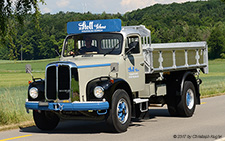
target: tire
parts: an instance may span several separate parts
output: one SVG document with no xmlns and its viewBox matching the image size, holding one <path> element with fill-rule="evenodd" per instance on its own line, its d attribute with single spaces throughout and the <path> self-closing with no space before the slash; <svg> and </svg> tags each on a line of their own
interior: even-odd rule
<svg viewBox="0 0 225 141">
<path fill-rule="evenodd" d="M 191 117 L 194 113 L 196 105 L 196 93 L 195 88 L 192 82 L 190 81 L 185 81 L 183 90 L 180 101 L 177 106 L 177 109 L 179 116 L 187 117 Z"/>
<path fill-rule="evenodd" d="M 178 116 L 177 105 L 179 100 L 177 96 L 176 95 L 177 91 L 180 91 L 175 88 L 178 88 L 178 84 L 177 86 L 173 81 L 170 81 L 167 85 L 167 91 L 168 93 L 166 97 L 166 102 L 168 110 L 168 112 L 169 112 L 171 116 Z"/>
<path fill-rule="evenodd" d="M 167 102 L 167 106 L 169 114 L 172 116 L 178 116 L 179 115 L 177 109 L 177 103 L 176 105 L 177 101 L 176 103 L 176 97 L 175 96 L 173 97 L 168 98 Z"/>
<path fill-rule="evenodd" d="M 45 131 L 47 130 L 51 130 L 55 129 L 58 124 L 60 120 L 60 118 L 55 114 L 51 112 L 43 111 L 40 112 L 33 110 L 33 116 L 36 126 L 40 129 Z"/>
<path fill-rule="evenodd" d="M 127 131 L 127 129 L 131 121 L 131 102 L 129 97 L 126 91 L 121 89 L 119 89 L 115 91 L 112 97 L 112 103 L 107 120 L 108 125 L 111 127 L 114 132 L 118 132 L 118 133 Z"/>
</svg>

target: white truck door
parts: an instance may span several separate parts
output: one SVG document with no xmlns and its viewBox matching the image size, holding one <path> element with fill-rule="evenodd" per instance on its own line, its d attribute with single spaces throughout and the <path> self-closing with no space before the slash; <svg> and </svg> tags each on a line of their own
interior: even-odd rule
<svg viewBox="0 0 225 141">
<path fill-rule="evenodd" d="M 143 52 L 142 54 L 141 43 L 141 39 L 138 37 L 140 36 L 129 36 L 128 38 L 127 36 L 125 49 L 126 57 L 125 61 L 126 67 L 126 78 L 133 91 L 139 91 L 144 89 L 145 79 L 144 63 Z"/>
</svg>

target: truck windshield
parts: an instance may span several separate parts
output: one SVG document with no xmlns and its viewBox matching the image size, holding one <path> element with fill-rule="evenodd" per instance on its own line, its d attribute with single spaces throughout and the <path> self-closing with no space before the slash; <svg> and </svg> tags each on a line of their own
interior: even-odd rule
<svg viewBox="0 0 225 141">
<path fill-rule="evenodd" d="M 112 54 L 117 55 L 115 54 L 120 54 L 122 49 L 123 37 L 121 34 L 117 33 L 91 33 L 87 34 L 83 34 L 73 35 L 67 37 L 66 40 L 63 51 L 63 56 L 65 57 L 70 56 L 74 56 L 88 54 L 104 54 L 104 55 L 108 54 Z"/>
</svg>

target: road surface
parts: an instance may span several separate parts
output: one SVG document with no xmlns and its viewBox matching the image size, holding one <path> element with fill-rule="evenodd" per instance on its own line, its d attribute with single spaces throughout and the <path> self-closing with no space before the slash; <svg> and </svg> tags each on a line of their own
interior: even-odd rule
<svg viewBox="0 0 225 141">
<path fill-rule="evenodd" d="M 152 108 L 149 110 L 150 118 L 146 120 L 137 121 L 133 121 L 129 127 L 127 132 L 118 134 L 110 132 L 104 122 L 80 121 L 69 121 L 61 122 L 55 130 L 50 132 L 44 132 L 40 131 L 37 127 L 30 127 L 0 132 L 0 141 L 12 140 L 25 141 L 43 141 L 47 140 L 62 141 L 68 141 L 72 140 L 81 141 L 118 141 L 122 140 L 127 141 L 171 141 L 191 140 L 200 141 L 211 141 L 220 139 L 225 138 L 225 96 L 219 96 L 215 97 L 202 99 L 202 105 L 197 106 L 194 116 L 190 118 L 171 117 L 168 112 L 166 106 L 162 108 Z"/>
</svg>

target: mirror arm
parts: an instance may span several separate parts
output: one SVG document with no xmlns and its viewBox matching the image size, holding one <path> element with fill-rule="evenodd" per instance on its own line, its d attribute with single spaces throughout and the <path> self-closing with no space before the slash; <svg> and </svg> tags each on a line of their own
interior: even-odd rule
<svg viewBox="0 0 225 141">
<path fill-rule="evenodd" d="M 134 45 L 133 47 L 128 50 L 127 50 L 125 54 L 127 54 L 136 47 Z"/>
</svg>

